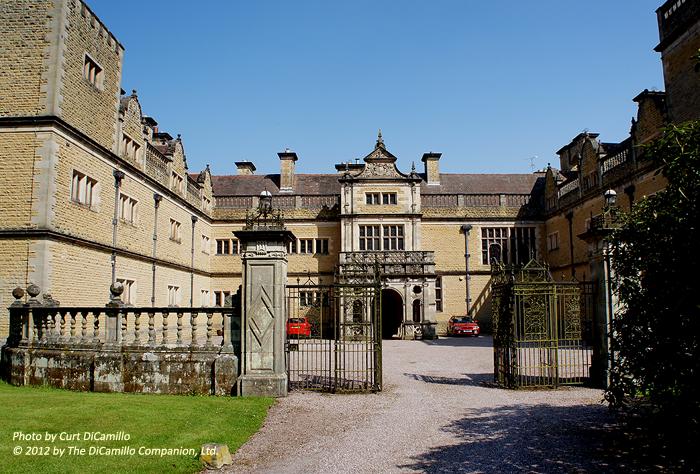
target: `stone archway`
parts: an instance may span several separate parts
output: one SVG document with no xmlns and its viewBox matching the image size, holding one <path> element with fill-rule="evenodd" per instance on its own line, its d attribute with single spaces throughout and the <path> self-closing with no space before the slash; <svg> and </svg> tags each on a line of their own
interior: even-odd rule
<svg viewBox="0 0 700 474">
<path fill-rule="evenodd" d="M 381 306 L 382 314 L 382 339 L 389 339 L 398 334 L 403 321 L 404 309 L 404 305 L 402 296 L 396 290 L 389 288 L 382 289 L 382 302 Z"/>
</svg>

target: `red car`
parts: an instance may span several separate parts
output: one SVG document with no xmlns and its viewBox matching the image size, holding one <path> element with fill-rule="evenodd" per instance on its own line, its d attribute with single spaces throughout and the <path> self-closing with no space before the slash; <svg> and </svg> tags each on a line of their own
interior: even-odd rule
<svg viewBox="0 0 700 474">
<path fill-rule="evenodd" d="M 311 337 L 311 325 L 306 318 L 300 317 L 298 318 L 289 318 L 287 324 L 287 336 L 298 336 Z"/>
<path fill-rule="evenodd" d="M 477 321 L 476 321 L 470 316 L 452 316 L 448 322 L 447 335 L 463 335 L 461 334 L 477 336 L 480 334 L 480 328 Z"/>
</svg>

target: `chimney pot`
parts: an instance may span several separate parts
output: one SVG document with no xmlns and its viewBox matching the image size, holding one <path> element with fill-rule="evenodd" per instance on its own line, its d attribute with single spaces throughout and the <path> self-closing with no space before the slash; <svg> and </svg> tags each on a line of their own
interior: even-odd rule
<svg viewBox="0 0 700 474">
<path fill-rule="evenodd" d="M 440 185 L 439 161 L 442 153 L 429 152 L 424 154 L 421 160 L 425 166 L 425 178 L 428 185 Z"/>
<path fill-rule="evenodd" d="M 252 162 L 245 160 L 235 162 L 237 169 L 237 175 L 254 175 L 256 168 Z"/>
<path fill-rule="evenodd" d="M 295 162 L 299 159 L 296 153 L 286 148 L 284 152 L 277 153 L 280 160 L 280 192 L 285 192 L 290 193 L 294 191 L 295 171 Z"/>
</svg>

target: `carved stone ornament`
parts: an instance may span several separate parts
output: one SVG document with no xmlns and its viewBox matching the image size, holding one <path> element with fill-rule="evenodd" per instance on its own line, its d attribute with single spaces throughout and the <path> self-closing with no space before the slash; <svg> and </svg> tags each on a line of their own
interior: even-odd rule
<svg viewBox="0 0 700 474">
<path fill-rule="evenodd" d="M 396 169 L 395 165 L 392 163 L 367 163 L 362 173 L 357 177 L 383 177 L 400 178 L 404 178 Z"/>
</svg>

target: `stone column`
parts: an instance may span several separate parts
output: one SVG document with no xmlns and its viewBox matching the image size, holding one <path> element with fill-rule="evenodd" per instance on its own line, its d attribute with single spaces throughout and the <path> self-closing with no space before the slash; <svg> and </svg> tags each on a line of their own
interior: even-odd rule
<svg viewBox="0 0 700 474">
<path fill-rule="evenodd" d="M 241 376 L 238 382 L 239 394 L 243 396 L 266 396 L 281 397 L 287 395 L 287 376 L 285 352 L 286 328 L 286 307 L 285 288 L 287 277 L 286 243 L 295 237 L 290 231 L 284 229 L 256 228 L 234 232 L 242 246 L 242 327 Z"/>
</svg>

